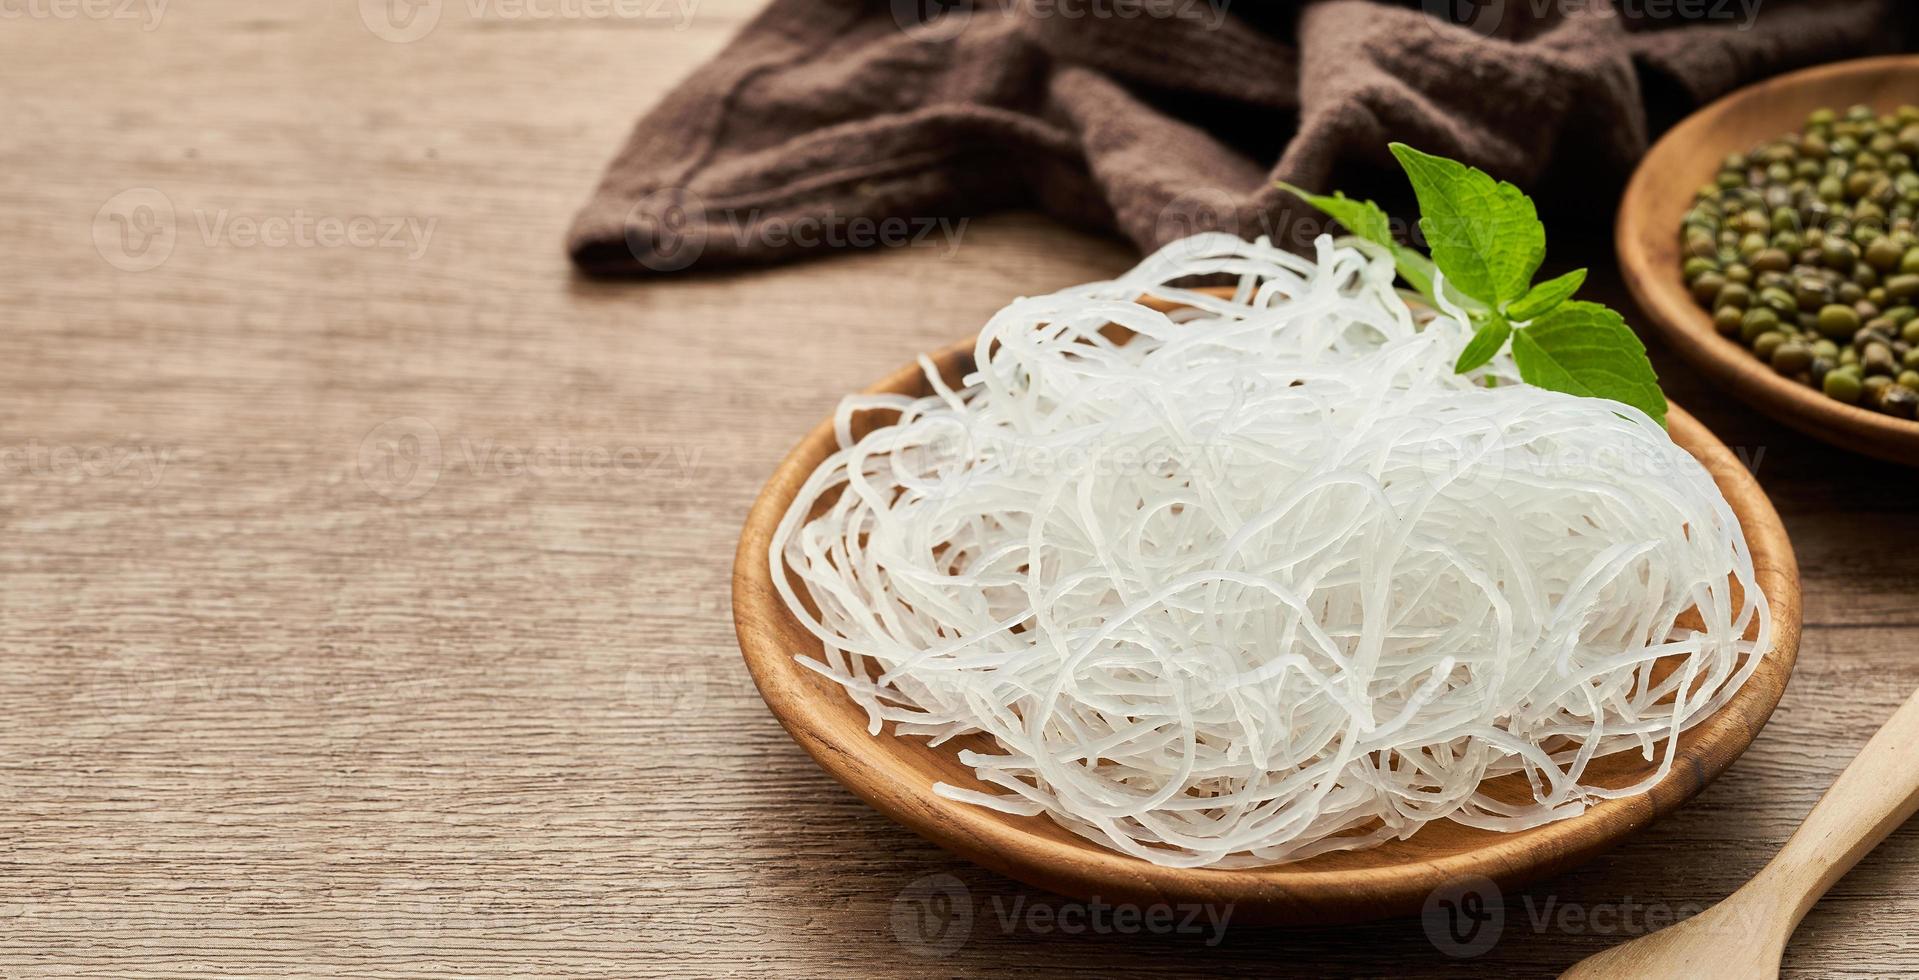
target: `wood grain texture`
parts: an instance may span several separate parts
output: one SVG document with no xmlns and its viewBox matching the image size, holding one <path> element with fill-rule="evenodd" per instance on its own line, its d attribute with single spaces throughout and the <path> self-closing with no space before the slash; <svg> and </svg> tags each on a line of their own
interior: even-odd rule
<svg viewBox="0 0 1919 980">
<path fill-rule="evenodd" d="M 789 733 L 835 778 L 878 809 L 943 847 L 1028 884 L 1087 901 L 1231 907 L 1242 922 L 1293 926 L 1339 924 L 1421 913 L 1429 898 L 1456 883 L 1482 877 L 1508 889 L 1588 860 L 1693 797 L 1746 749 L 1777 705 L 1792 670 L 1800 638 L 1801 592 L 1796 563 L 1780 519 L 1756 481 L 1731 451 L 1676 404 L 1669 422 L 1674 440 L 1707 466 L 1741 522 L 1756 575 L 1771 608 L 1775 635 L 1763 662 L 1727 705 L 1682 735 L 1669 773 L 1644 794 L 1596 804 L 1578 817 L 1515 833 L 1489 832 L 1438 820 L 1408 839 L 1262 869 L 1161 868 L 1090 842 L 1045 819 L 1010 815 L 941 798 L 932 789 L 937 782 L 994 794 L 959 757 L 962 750 L 993 751 L 991 744 L 957 740 L 933 748 L 923 739 L 869 736 L 867 716 L 836 683 L 795 661 L 795 652 L 820 650 L 820 644 L 778 595 L 767 555 L 778 526 L 817 466 L 840 447 L 832 417 L 823 420 L 782 460 L 747 517 L 735 560 L 732 604 L 742 652 L 761 695 Z M 1625 787 L 1642 783 L 1659 769 L 1654 761 L 1626 751 L 1596 760 L 1581 780 L 1592 786 Z M 976 368 L 977 338 L 968 338 L 928 355 L 948 387 L 958 388 Z M 867 389 L 868 393 L 925 397 L 935 393 L 918 364 L 907 364 Z M 856 438 L 889 415 L 874 413 L 854 418 Z M 1520 802 L 1532 798 L 1519 776 L 1500 779 Z"/>
<path fill-rule="evenodd" d="M 1786 945 L 1804 916 L 1846 872 L 1919 809 L 1919 768 L 1912 763 L 1919 752 L 1919 693 L 1904 703 L 1841 774 L 1777 855 L 1760 872 L 1725 901 L 1679 924 L 1612 948 L 1576 965 L 1560 980 L 1602 980 L 1640 978 L 1743 980 L 1777 975 Z"/>
<path fill-rule="evenodd" d="M 573 279 L 559 247 L 568 220 L 636 116 L 751 15 L 754 0 L 702 0 L 684 30 L 617 18 L 477 19 L 450 2 L 430 36 L 402 45 L 372 36 L 354 6 L 174 0 L 159 23 L 21 18 L 0 29 L 0 214 L 0 450 L 0 976 L 901 976 L 1546 976 L 1658 919 L 1718 901 L 1765 863 L 1868 736 L 1919 683 L 1919 511 L 1906 470 L 1844 454 L 1749 413 L 1653 345 L 1669 390 L 1733 448 L 1747 452 L 1791 532 L 1802 570 L 1807 628 L 1793 682 L 1761 738 L 1697 799 L 1594 863 L 1516 893 L 1494 948 L 1465 963 L 1440 953 L 1414 918 L 1330 931 L 1227 928 L 1225 937 L 1064 933 L 1045 917 L 1073 907 L 952 857 L 878 814 L 823 773 L 770 716 L 741 665 L 727 605 L 732 548 L 752 498 L 784 452 L 845 391 L 973 330 L 1008 296 L 1114 274 L 1132 261 L 1124 247 L 1019 215 L 971 223 L 959 246 L 858 251 L 764 272 L 605 285 Z M 1788 976 L 1876 977 L 1919 971 L 1919 827 L 1896 831 L 1809 915 L 1786 956 Z M 200 231 L 231 215 L 437 218 L 427 249 L 263 247 Z M 117 194 L 144 186 L 163 192 L 176 213 L 173 252 L 149 272 L 121 271 L 94 244 L 95 217 Z M 951 950 L 900 942 L 895 919 L 914 883 L 941 874 L 963 885 L 972 928 Z M 1596 294 L 1618 300 L 1604 236 L 1554 226 L 1554 265 L 1594 264 Z M 425 419 L 440 442 L 438 477 L 401 479 L 425 432 L 407 418 Z M 647 455 L 611 472 L 588 457 L 629 448 Z M 157 480 L 137 462 L 140 449 L 170 455 Z"/>
<path fill-rule="evenodd" d="M 1665 135 L 1644 158 L 1620 202 L 1616 234 L 1618 259 L 1626 282 L 1651 323 L 1664 331 L 1667 342 L 1699 371 L 1770 416 L 1831 443 L 1883 459 L 1919 466 L 1919 423 L 1837 401 L 1777 373 L 1742 344 L 1715 331 L 1710 314 L 1691 297 L 1681 274 L 1680 224 L 1699 187 L 1710 183 L 1726 157 L 1801 129 L 1812 110 L 1866 104 L 1888 111 L 1919 98 L 1919 55 L 1854 60 L 1789 74 L 1742 89 L 1697 112 Z"/>
</svg>

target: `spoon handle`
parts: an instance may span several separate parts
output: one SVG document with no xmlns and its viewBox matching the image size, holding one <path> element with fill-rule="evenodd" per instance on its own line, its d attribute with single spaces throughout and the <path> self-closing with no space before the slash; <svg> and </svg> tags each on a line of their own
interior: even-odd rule
<svg viewBox="0 0 1919 980">
<path fill-rule="evenodd" d="M 1783 923 L 1789 932 L 1831 886 L 1919 808 L 1919 692 L 1902 705 L 1851 762 L 1774 859 L 1748 884 L 1754 891 L 1763 890 L 1792 905 L 1790 917 Z"/>
</svg>

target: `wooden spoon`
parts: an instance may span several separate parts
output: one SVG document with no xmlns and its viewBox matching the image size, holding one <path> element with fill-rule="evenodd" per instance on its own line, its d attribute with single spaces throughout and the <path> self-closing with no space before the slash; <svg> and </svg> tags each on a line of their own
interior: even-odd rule
<svg viewBox="0 0 1919 980">
<path fill-rule="evenodd" d="M 1919 696 L 1916 692 L 1873 737 L 1822 798 L 1778 854 L 1755 877 L 1721 903 L 1678 924 L 1605 951 L 1579 963 L 1562 975 L 1561 980 L 1596 980 L 1600 978 L 1732 978 L 1777 977 L 1787 941 L 1807 912 L 1841 876 L 1919 809 Z"/>
</svg>

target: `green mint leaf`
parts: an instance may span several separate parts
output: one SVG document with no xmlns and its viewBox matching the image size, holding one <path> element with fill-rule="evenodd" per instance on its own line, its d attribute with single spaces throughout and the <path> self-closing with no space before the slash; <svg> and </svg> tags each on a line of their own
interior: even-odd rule
<svg viewBox="0 0 1919 980">
<path fill-rule="evenodd" d="M 1512 335 L 1513 352 L 1522 380 L 1535 386 L 1582 396 L 1608 398 L 1640 409 L 1664 426 L 1667 405 L 1644 347 L 1619 314 L 1597 303 L 1568 301 Z"/>
<path fill-rule="evenodd" d="M 1293 194 L 1338 221 L 1357 237 L 1383 245 L 1395 245 L 1390 229 L 1390 220 L 1387 214 L 1372 201 L 1347 198 L 1342 191 L 1329 196 L 1315 194 L 1284 182 L 1275 182 L 1279 188 Z"/>
<path fill-rule="evenodd" d="M 1571 297 L 1583 284 L 1588 272 L 1582 268 L 1545 282 L 1536 284 L 1526 295 L 1510 304 L 1506 311 L 1507 318 L 1521 322 L 1532 320 L 1549 312 Z"/>
<path fill-rule="evenodd" d="M 1499 353 L 1514 332 L 1508 317 L 1493 312 L 1483 321 L 1472 338 L 1461 353 L 1455 365 L 1456 373 L 1465 373 L 1476 369 L 1486 364 Z"/>
<path fill-rule="evenodd" d="M 1429 299 L 1433 297 L 1434 266 L 1432 260 L 1413 249 L 1399 243 L 1392 235 L 1390 217 L 1372 201 L 1349 198 L 1339 191 L 1330 196 L 1315 194 L 1284 182 L 1275 181 L 1276 186 L 1300 198 L 1345 226 L 1352 235 L 1387 248 L 1393 256 L 1398 273 L 1414 290 Z"/>
<path fill-rule="evenodd" d="M 1532 201 L 1516 187 L 1456 161 L 1426 154 L 1398 142 L 1390 145 L 1412 182 L 1422 213 L 1420 223 L 1437 267 L 1462 293 L 1493 307 L 1524 296 L 1545 254 L 1545 233 Z"/>
</svg>

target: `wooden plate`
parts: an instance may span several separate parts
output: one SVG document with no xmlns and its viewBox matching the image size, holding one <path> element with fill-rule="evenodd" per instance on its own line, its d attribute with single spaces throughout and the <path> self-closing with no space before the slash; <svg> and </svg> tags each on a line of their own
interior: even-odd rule
<svg viewBox="0 0 1919 980">
<path fill-rule="evenodd" d="M 1790 74 L 1745 88 L 1695 113 L 1660 140 L 1637 168 L 1621 203 L 1616 226 L 1616 248 L 1624 277 L 1636 300 L 1674 349 L 1704 374 L 1765 414 L 1834 445 L 1895 462 L 1919 466 L 1919 423 L 1836 401 L 1778 374 L 1739 343 L 1715 332 L 1709 313 L 1694 302 L 1683 280 L 1679 228 L 1698 188 L 1712 180 L 1725 156 L 1799 130 L 1812 110 L 1866 104 L 1883 111 L 1919 100 L 1919 55 L 1851 61 Z"/>
<path fill-rule="evenodd" d="M 1168 869 L 1105 849 L 1065 831 L 1044 817 L 1013 816 L 939 798 L 931 789 L 936 781 L 988 791 L 955 757 L 956 745 L 930 749 L 922 738 L 867 735 L 867 718 L 837 684 L 795 663 L 795 654 L 818 656 L 821 645 L 790 615 L 772 585 L 767 551 L 777 524 L 807 477 L 836 447 L 830 419 L 819 424 L 780 464 L 751 510 L 736 554 L 732 603 L 741 650 L 763 698 L 792 737 L 832 776 L 881 812 L 955 854 L 1041 889 L 1107 903 L 1231 903 L 1235 922 L 1336 923 L 1416 912 L 1436 888 L 1477 874 L 1511 886 L 1578 864 L 1686 801 L 1737 758 L 1761 728 L 1784 691 L 1798 648 L 1801 608 L 1797 567 L 1785 530 L 1762 489 L 1728 449 L 1692 417 L 1674 405 L 1669 418 L 1673 438 L 1708 465 L 1741 521 L 1775 619 L 1776 645 L 1744 688 L 1721 711 L 1682 735 L 1674 769 L 1646 795 L 1600 803 L 1578 817 L 1520 833 L 1500 834 L 1438 821 L 1409 838 L 1364 851 L 1330 854 L 1287 865 L 1255 870 Z M 1625 786 L 1650 770 L 1637 754 L 1628 751 L 1594 762 L 1588 781 Z M 955 385 L 973 367 L 973 343 L 969 340 L 932 356 L 947 383 Z M 907 365 L 868 390 L 922 396 L 931 392 L 917 366 Z"/>
</svg>

